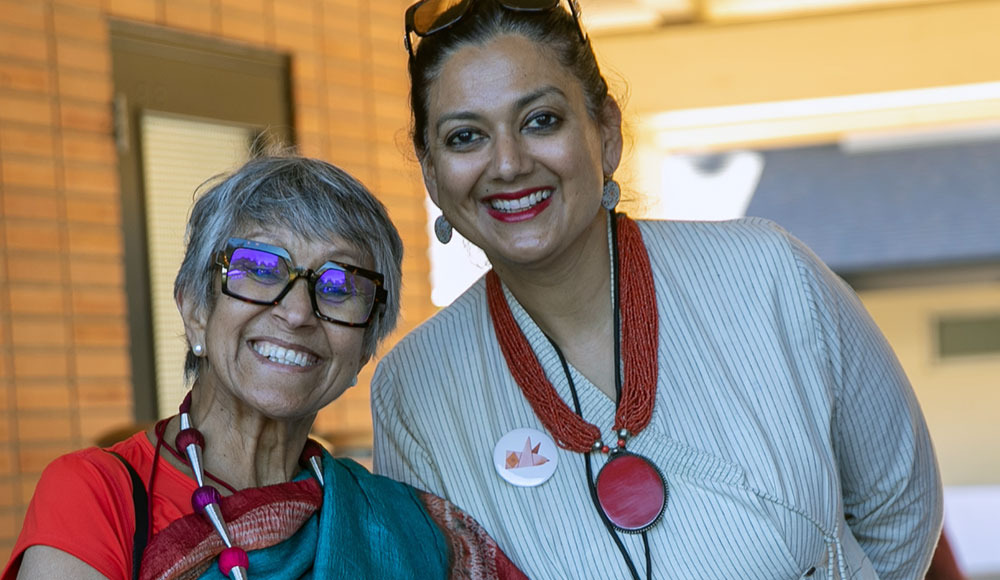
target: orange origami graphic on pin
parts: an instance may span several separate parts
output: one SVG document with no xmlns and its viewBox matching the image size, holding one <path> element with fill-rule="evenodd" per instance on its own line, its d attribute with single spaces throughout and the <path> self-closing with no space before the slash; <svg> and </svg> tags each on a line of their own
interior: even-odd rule
<svg viewBox="0 0 1000 580">
<path fill-rule="evenodd" d="M 540 466 L 549 461 L 549 459 L 539 454 L 540 443 L 535 445 L 532 449 L 530 438 L 526 438 L 524 447 L 521 452 L 511 451 L 507 452 L 505 465 L 507 470 L 529 467 Z"/>
</svg>

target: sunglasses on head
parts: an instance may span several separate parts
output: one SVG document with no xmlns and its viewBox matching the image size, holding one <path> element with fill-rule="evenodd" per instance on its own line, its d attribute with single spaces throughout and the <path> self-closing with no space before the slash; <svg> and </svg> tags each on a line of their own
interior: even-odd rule
<svg viewBox="0 0 1000 580">
<path fill-rule="evenodd" d="M 415 57 L 411 39 L 411 34 L 421 37 L 427 37 L 451 27 L 462 20 L 467 13 L 470 5 L 477 0 L 420 0 L 409 7 L 405 14 L 405 31 L 404 42 L 411 59 Z M 496 0 L 499 5 L 508 10 L 524 12 L 543 12 L 557 8 L 562 0 Z M 586 42 L 586 36 L 580 22 L 578 0 L 567 0 L 570 12 L 574 18 L 582 41 Z"/>
</svg>

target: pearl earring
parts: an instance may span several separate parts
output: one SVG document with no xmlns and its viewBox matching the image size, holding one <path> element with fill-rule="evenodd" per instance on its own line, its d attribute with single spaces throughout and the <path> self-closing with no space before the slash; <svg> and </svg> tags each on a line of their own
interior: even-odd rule
<svg viewBox="0 0 1000 580">
<path fill-rule="evenodd" d="M 204 348 L 202 344 L 198 343 L 193 345 L 192 350 L 195 355 L 199 357 L 203 355 L 204 351 Z"/>
</svg>

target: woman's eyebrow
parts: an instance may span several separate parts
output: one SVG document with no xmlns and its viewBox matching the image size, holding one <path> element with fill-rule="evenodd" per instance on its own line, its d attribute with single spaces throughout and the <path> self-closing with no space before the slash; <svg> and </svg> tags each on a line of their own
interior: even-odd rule
<svg viewBox="0 0 1000 580">
<path fill-rule="evenodd" d="M 567 99 L 565 93 L 559 88 L 552 85 L 541 87 L 541 88 L 518 99 L 515 104 L 517 110 L 523 109 L 535 101 L 547 96 L 555 94 L 563 99 Z"/>
<path fill-rule="evenodd" d="M 563 99 L 567 99 L 565 93 L 558 87 L 550 85 L 538 89 L 521 97 L 515 101 L 514 110 L 520 110 L 528 106 L 532 103 L 540 99 L 550 95 L 556 95 Z M 441 126 L 450 121 L 480 120 L 483 115 L 470 111 L 457 111 L 442 115 L 435 124 L 435 129 L 439 131 Z"/>
<path fill-rule="evenodd" d="M 439 132 L 442 125 L 452 121 L 461 121 L 478 120 L 482 118 L 482 116 L 470 111 L 457 111 L 459 112 L 448 113 L 441 116 L 435 124 L 435 129 Z"/>
</svg>

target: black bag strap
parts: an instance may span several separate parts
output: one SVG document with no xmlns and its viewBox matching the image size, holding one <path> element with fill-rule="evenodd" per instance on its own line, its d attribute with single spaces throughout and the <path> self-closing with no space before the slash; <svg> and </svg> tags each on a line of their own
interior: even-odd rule
<svg viewBox="0 0 1000 580">
<path fill-rule="evenodd" d="M 141 478 L 131 464 L 115 451 L 105 450 L 117 458 L 125 466 L 129 473 L 132 481 L 132 493 L 135 515 L 135 530 L 133 540 L 133 575 L 133 580 L 138 580 L 143 553 L 148 541 L 149 529 L 149 519 L 147 491 Z"/>
</svg>

